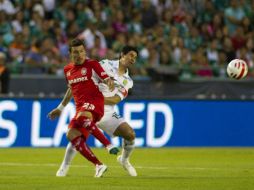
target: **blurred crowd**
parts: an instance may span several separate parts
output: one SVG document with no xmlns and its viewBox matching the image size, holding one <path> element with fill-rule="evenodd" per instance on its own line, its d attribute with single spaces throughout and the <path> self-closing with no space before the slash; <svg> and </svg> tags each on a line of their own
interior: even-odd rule
<svg viewBox="0 0 254 190">
<path fill-rule="evenodd" d="M 253 70 L 254 64 L 254 29 L 254 0 L 60 0 L 0 0 L 0 49 L 1 57 L 12 74 L 40 74 L 63 75 L 62 67 L 68 62 L 68 41 L 76 37 L 85 41 L 89 57 L 100 60 L 105 58 L 112 59 L 117 59 L 121 49 L 125 44 L 136 46 L 139 51 L 139 57 L 137 62 L 131 70 L 132 75 L 141 78 L 152 77 L 156 78 L 165 77 L 177 77 L 181 79 L 189 79 L 194 77 L 221 78 L 226 77 L 225 69 L 228 62 L 236 57 L 246 60 L 250 68 L 249 77 L 254 76 Z"/>
</svg>

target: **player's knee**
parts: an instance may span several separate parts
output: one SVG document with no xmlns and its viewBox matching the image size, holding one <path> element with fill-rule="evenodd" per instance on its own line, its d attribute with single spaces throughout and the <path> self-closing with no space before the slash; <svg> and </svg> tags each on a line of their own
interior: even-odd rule
<svg viewBox="0 0 254 190">
<path fill-rule="evenodd" d="M 66 136 L 69 141 L 71 141 L 75 138 L 81 135 L 82 134 L 78 131 L 74 129 L 71 129 L 67 131 Z"/>
<path fill-rule="evenodd" d="M 88 117 L 84 116 L 79 116 L 76 120 L 77 124 L 81 127 L 85 127 L 85 128 L 90 126 L 92 122 L 92 119 Z"/>
<path fill-rule="evenodd" d="M 69 130 L 66 134 L 67 139 L 70 141 L 72 140 L 72 135 L 70 131 Z"/>
</svg>

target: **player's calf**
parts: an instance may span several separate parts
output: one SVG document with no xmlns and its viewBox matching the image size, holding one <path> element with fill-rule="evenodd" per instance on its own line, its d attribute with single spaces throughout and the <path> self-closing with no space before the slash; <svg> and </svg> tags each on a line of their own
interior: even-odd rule
<svg viewBox="0 0 254 190">
<path fill-rule="evenodd" d="M 95 165 L 100 165 L 102 164 L 97 158 L 87 145 L 84 138 L 82 136 L 78 136 L 80 137 L 77 137 L 71 141 L 72 144 L 78 152 L 88 160 L 94 164 Z"/>
<path fill-rule="evenodd" d="M 117 128 L 114 133 L 114 136 L 119 136 L 123 138 L 128 141 L 134 141 L 135 139 L 135 132 L 130 126 L 127 122 L 123 122 L 125 123 L 121 123 Z"/>
</svg>

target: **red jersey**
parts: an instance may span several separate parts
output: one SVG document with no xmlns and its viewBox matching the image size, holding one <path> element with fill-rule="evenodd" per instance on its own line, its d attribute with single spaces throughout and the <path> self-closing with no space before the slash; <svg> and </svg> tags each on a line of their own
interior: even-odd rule
<svg viewBox="0 0 254 190">
<path fill-rule="evenodd" d="M 70 88 L 71 88 L 77 111 L 85 107 L 84 103 L 96 104 L 96 108 L 94 109 L 99 109 L 99 112 L 103 112 L 104 102 L 104 98 L 102 94 L 99 90 L 97 86 L 94 82 L 92 78 L 94 74 L 94 71 L 98 76 L 98 77 L 104 80 L 105 79 L 109 77 L 100 65 L 96 60 L 86 59 L 84 63 L 81 65 L 75 65 L 74 63 L 70 63 L 64 67 L 64 71 L 66 79 Z"/>
</svg>

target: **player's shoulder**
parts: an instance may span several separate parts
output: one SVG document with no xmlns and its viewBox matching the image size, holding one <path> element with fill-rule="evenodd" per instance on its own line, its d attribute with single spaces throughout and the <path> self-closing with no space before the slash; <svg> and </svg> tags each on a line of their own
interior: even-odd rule
<svg viewBox="0 0 254 190">
<path fill-rule="evenodd" d="M 104 59 L 99 62 L 102 66 L 111 66 L 110 60 L 108 59 Z"/>
<path fill-rule="evenodd" d="M 119 60 L 109 60 L 109 64 L 114 68 L 119 68 Z"/>
<path fill-rule="evenodd" d="M 89 59 L 91 58 L 87 59 L 86 58 L 86 63 L 91 64 L 98 64 L 98 61 L 94 59 Z"/>
<path fill-rule="evenodd" d="M 105 59 L 103 60 L 101 60 L 100 63 L 102 67 L 105 71 L 110 77 L 114 77 L 116 72 L 116 70 L 111 64 L 111 60 Z"/>
<path fill-rule="evenodd" d="M 100 61 L 100 64 L 103 65 L 108 65 L 114 68 L 118 68 L 119 66 L 119 60 L 112 60 L 108 59 L 104 59 Z"/>
<path fill-rule="evenodd" d="M 100 60 L 99 63 L 102 65 L 107 65 L 108 63 L 108 59 L 102 59 L 104 60 Z"/>
<path fill-rule="evenodd" d="M 69 62 L 68 64 L 64 66 L 64 71 L 67 71 L 73 68 L 74 64 L 75 63 Z"/>
</svg>

